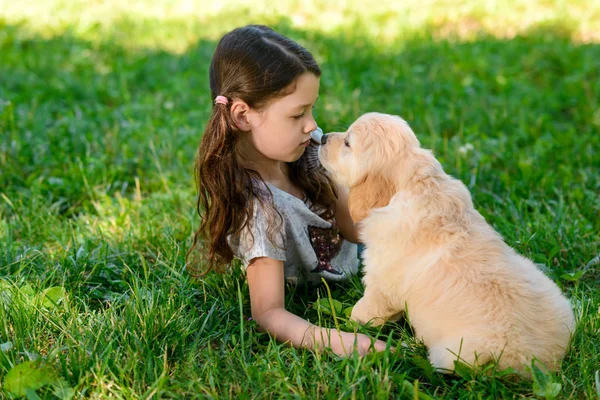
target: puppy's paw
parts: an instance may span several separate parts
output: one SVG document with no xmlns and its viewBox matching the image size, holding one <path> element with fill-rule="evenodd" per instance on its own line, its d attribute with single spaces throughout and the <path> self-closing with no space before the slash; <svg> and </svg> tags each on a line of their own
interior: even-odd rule
<svg viewBox="0 0 600 400">
<path fill-rule="evenodd" d="M 458 361 L 469 366 L 474 367 L 481 366 L 493 360 L 486 344 L 485 340 L 468 338 L 456 337 L 458 338 L 447 339 L 431 344 L 429 348 L 429 358 L 431 363 L 439 372 L 446 373 L 450 373 L 454 372 L 455 365 L 455 361 Z"/>
<path fill-rule="evenodd" d="M 350 318 L 354 321 L 362 325 L 366 324 L 369 320 L 367 314 L 366 316 L 366 311 L 364 305 L 364 299 L 361 299 L 353 306 Z"/>
<path fill-rule="evenodd" d="M 385 321 L 385 319 L 377 316 L 374 311 L 365 300 L 366 299 L 362 298 L 354 305 L 350 318 L 355 321 L 362 325 L 369 323 L 373 326 L 377 326 L 382 325 Z"/>
</svg>

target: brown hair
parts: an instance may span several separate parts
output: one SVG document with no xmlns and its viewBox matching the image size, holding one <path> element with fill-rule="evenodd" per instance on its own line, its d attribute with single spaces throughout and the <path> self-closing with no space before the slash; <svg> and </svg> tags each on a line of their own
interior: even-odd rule
<svg viewBox="0 0 600 400">
<path fill-rule="evenodd" d="M 264 109 L 270 101 L 288 95 L 294 88 L 294 84 L 301 74 L 309 72 L 319 77 L 322 72 L 311 54 L 297 43 L 265 26 L 250 25 L 230 31 L 219 42 L 212 58 L 209 72 L 211 100 L 218 96 L 226 96 L 230 104 L 215 104 L 200 144 L 195 165 L 195 178 L 198 189 L 197 210 L 201 218 L 201 224 L 194 236 L 194 242 L 188 253 L 187 267 L 190 272 L 202 275 L 212 270 L 223 272 L 233 259 L 234 254 L 227 240 L 229 235 L 237 234 L 250 223 L 254 212 L 254 198 L 258 199 L 264 207 L 266 198 L 270 200 L 270 209 L 274 211 L 271 193 L 257 187 L 254 182 L 263 182 L 257 171 L 243 167 L 239 162 L 236 153 L 236 146 L 242 133 L 232 120 L 230 110 L 231 98 L 241 99 L 255 110 Z M 302 159 L 289 164 L 290 180 L 301 189 L 321 216 L 327 220 L 333 217 L 337 195 L 333 182 L 321 169 L 310 171 L 302 167 Z M 202 255 L 198 261 L 192 261 L 190 255 L 197 250 Z M 267 234 L 272 243 L 273 221 Z"/>
</svg>

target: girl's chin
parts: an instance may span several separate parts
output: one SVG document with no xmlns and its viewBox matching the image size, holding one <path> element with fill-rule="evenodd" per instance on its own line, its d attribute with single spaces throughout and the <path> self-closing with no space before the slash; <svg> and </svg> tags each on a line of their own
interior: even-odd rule
<svg viewBox="0 0 600 400">
<path fill-rule="evenodd" d="M 286 162 L 290 162 L 290 163 L 298 161 L 302 156 L 306 150 L 307 149 L 303 147 L 299 152 L 290 157 L 289 161 Z"/>
</svg>

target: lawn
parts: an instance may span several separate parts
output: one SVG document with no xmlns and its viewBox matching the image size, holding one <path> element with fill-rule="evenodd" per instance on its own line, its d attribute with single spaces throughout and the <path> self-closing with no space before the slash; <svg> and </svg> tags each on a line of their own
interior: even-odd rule
<svg viewBox="0 0 600 400">
<path fill-rule="evenodd" d="M 594 398 L 600 395 L 600 4 L 599 0 L 463 1 L 257 1 L 114 1 L 25 0 L 0 3 L 0 381 L 0 398 L 23 394 L 31 398 L 393 398 Z M 539 370 L 534 381 L 514 381 L 498 370 L 484 376 L 461 367 L 459 376 L 442 376 L 431 371 L 424 348 L 406 322 L 359 330 L 399 346 L 396 352 L 347 359 L 290 348 L 257 331 L 251 320 L 247 284 L 239 267 L 224 275 L 212 274 L 198 281 L 185 272 L 185 255 L 200 219 L 195 212 L 195 189 L 192 177 L 193 160 L 211 107 L 207 66 L 219 36 L 238 25 L 265 22 L 309 48 L 323 69 L 316 118 L 325 131 L 343 129 L 365 111 L 378 111 L 402 115 L 412 126 L 424 146 L 432 149 L 448 173 L 466 182 L 478 210 L 514 249 L 538 263 L 572 300 L 577 322 L 571 349 L 557 374 Z M 288 309 L 325 326 L 349 326 L 344 311 L 362 297 L 359 277 L 348 284 L 330 287 L 336 316 L 325 305 L 326 289 L 286 295 Z"/>
</svg>

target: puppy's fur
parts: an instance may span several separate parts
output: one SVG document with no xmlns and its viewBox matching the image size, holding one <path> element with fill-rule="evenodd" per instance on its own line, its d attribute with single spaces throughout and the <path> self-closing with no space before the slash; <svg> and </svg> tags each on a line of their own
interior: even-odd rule
<svg viewBox="0 0 600 400">
<path fill-rule="evenodd" d="M 360 222 L 360 236 L 366 247 L 364 254 L 364 295 L 353 308 L 351 318 L 361 323 L 381 323 L 399 318 L 403 311 L 408 311 L 411 323 L 428 348 L 431 363 L 442 372 L 453 372 L 455 359 L 473 365 L 481 365 L 496 359 L 501 369 L 510 367 L 527 374 L 524 365 L 529 365 L 534 356 L 552 370 L 557 369 L 566 351 L 574 324 L 574 318 L 569 302 L 561 293 L 558 287 L 529 260 L 515 253 L 474 208 L 469 192 L 463 183 L 447 175 L 430 151 L 422 149 L 418 140 L 406 122 L 401 117 L 375 113 L 362 115 L 345 133 L 332 133 L 320 150 L 319 159 L 337 181 L 350 187 L 349 206 L 354 222 Z"/>
</svg>

